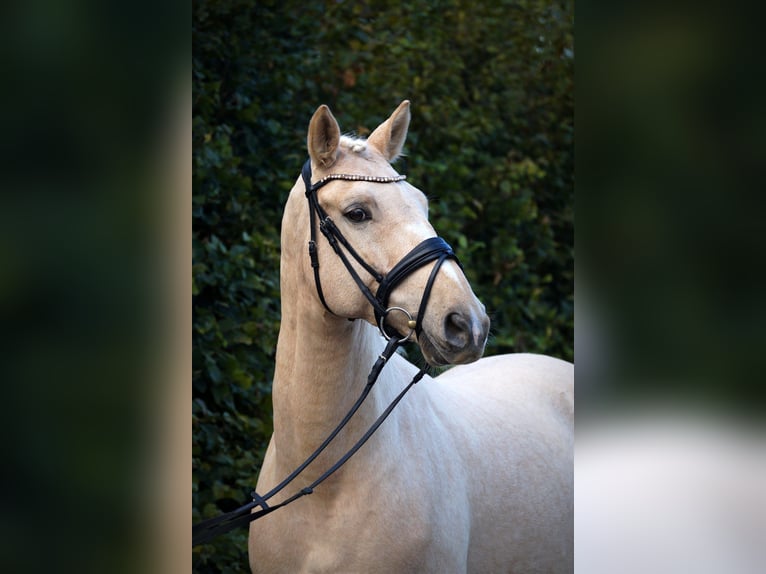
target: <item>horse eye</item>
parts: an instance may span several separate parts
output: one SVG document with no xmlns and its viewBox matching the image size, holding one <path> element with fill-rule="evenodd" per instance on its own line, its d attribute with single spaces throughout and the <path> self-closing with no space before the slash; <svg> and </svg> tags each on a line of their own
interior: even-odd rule
<svg viewBox="0 0 766 574">
<path fill-rule="evenodd" d="M 360 223 L 371 218 L 368 213 L 364 209 L 360 208 L 354 208 L 345 213 L 344 216 L 351 221 L 355 223 Z"/>
</svg>

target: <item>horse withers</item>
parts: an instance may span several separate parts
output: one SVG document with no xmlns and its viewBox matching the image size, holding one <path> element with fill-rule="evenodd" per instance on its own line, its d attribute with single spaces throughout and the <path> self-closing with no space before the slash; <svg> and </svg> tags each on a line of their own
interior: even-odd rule
<svg viewBox="0 0 766 574">
<path fill-rule="evenodd" d="M 482 358 L 490 322 L 448 246 L 439 241 L 429 221 L 427 199 L 390 166 L 404 146 L 410 119 L 409 102 L 405 101 L 366 140 L 344 136 L 327 106 L 318 107 L 310 122 L 307 140 L 310 162 L 289 195 L 282 223 L 281 285 L 282 315 L 273 388 L 274 430 L 257 483 L 257 492 L 269 491 L 308 457 L 350 409 L 390 336 L 416 342 L 430 365 L 458 364 L 435 379 L 426 375 L 401 402 L 368 443 L 311 495 L 250 524 L 250 565 L 254 572 L 439 573 L 572 572 L 573 552 L 573 365 L 543 355 L 517 354 Z M 311 484 L 350 449 L 418 370 L 398 354 L 392 354 L 363 405 L 337 437 L 294 482 L 296 490 Z M 409 265 L 425 253 L 427 264 Z M 397 284 L 380 287 L 394 274 Z M 282 501 L 289 495 L 279 493 L 270 504 Z"/>
</svg>

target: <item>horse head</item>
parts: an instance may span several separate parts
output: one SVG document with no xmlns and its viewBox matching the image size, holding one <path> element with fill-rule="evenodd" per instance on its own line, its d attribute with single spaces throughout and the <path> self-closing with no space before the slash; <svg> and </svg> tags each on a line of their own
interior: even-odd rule
<svg viewBox="0 0 766 574">
<path fill-rule="evenodd" d="M 458 364 L 476 361 L 483 353 L 489 329 L 489 320 L 482 305 L 473 292 L 456 258 L 447 244 L 438 238 L 428 219 L 428 203 L 425 195 L 396 172 L 391 164 L 402 152 L 410 120 L 409 102 L 405 101 L 365 140 L 341 135 L 338 123 L 327 106 L 320 106 L 311 119 L 307 138 L 310 162 L 304 169 L 305 196 L 309 198 L 309 218 L 305 218 L 306 208 L 301 209 L 302 222 L 293 219 L 282 224 L 291 226 L 304 242 L 309 238 L 311 257 L 303 255 L 301 267 L 305 285 L 314 283 L 314 295 L 330 314 L 349 319 L 363 319 L 382 329 L 384 335 L 416 339 L 427 361 L 434 365 Z M 307 239 L 308 229 L 321 229 L 324 237 L 314 231 Z"/>
</svg>

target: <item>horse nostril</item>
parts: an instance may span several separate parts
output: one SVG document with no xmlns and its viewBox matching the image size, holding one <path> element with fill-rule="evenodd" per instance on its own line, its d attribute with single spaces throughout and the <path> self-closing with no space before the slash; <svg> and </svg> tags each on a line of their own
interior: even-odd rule
<svg viewBox="0 0 766 574">
<path fill-rule="evenodd" d="M 458 313 L 449 313 L 445 320 L 445 340 L 454 348 L 463 348 L 470 343 L 471 331 L 470 324 L 462 314 Z"/>
</svg>

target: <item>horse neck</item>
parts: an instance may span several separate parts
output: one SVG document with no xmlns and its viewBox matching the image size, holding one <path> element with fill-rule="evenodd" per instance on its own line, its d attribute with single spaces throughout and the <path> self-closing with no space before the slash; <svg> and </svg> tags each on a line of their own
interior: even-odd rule
<svg viewBox="0 0 766 574">
<path fill-rule="evenodd" d="M 313 293 L 289 296 L 290 286 L 283 274 L 282 322 L 279 335 L 273 391 L 274 423 L 274 439 L 279 464 L 287 471 L 296 466 L 324 440 L 352 406 L 364 388 L 369 370 L 384 347 L 382 340 L 373 327 L 362 320 L 352 322 L 327 314 Z M 377 385 L 349 424 L 326 451 L 325 460 L 336 459 L 367 429 L 382 410 L 388 393 L 380 390 L 392 376 L 384 371 Z M 310 476 L 319 472 L 326 465 L 318 461 L 305 473 Z"/>
</svg>

